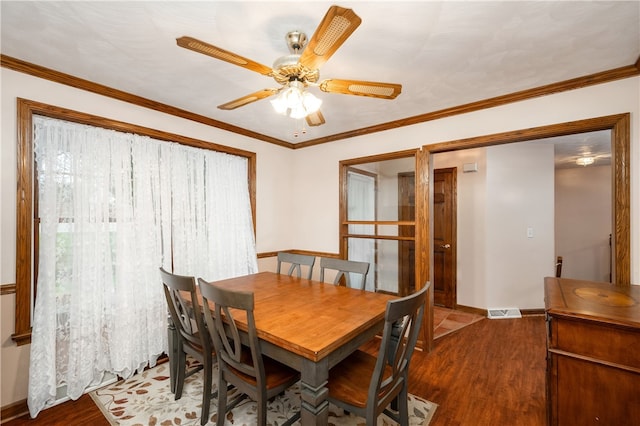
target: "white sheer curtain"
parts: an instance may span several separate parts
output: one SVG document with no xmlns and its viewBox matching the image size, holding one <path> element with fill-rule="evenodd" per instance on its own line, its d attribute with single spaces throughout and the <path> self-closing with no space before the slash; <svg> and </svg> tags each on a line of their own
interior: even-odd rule
<svg viewBox="0 0 640 426">
<path fill-rule="evenodd" d="M 252 215 L 248 187 L 248 162 L 246 158 L 212 151 L 208 151 L 181 145 L 173 144 L 165 147 L 163 158 L 171 158 L 172 222 L 180 226 L 173 226 L 173 266 L 176 273 L 201 277 L 209 281 L 222 279 L 257 272 L 258 268 L 253 229 Z"/>
<path fill-rule="evenodd" d="M 376 220 L 375 187 L 375 177 L 355 172 L 349 171 L 347 175 L 347 182 L 348 220 Z M 351 260 L 364 261 L 370 263 L 370 267 L 364 288 L 368 291 L 375 291 L 375 273 L 376 269 L 375 254 L 375 239 L 353 238 L 349 238 L 348 243 L 348 258 Z M 374 225 L 349 225 L 349 233 L 353 234 L 368 235 L 374 235 Z"/>
<path fill-rule="evenodd" d="M 183 273 L 211 278 L 256 272 L 257 264 L 248 196 L 246 164 L 232 156 L 154 140 L 150 138 L 41 117 L 34 117 L 34 144 L 37 163 L 40 230 L 37 294 L 33 315 L 28 404 L 32 418 L 55 401 L 58 387 L 66 385 L 66 396 L 76 400 L 90 386 L 100 383 L 106 371 L 126 377 L 148 364 L 154 365 L 158 356 L 167 349 L 166 306 L 158 273 L 158 265 L 170 267 L 172 257 Z M 213 197 L 221 202 L 220 209 L 230 211 L 220 225 L 227 233 L 218 235 L 210 217 L 220 210 L 211 204 Z M 221 183 L 205 177 L 221 174 L 228 195 L 221 195 L 210 189 Z M 221 154 L 222 166 L 209 157 L 216 158 Z M 218 246 L 209 241 L 222 239 Z M 230 260 L 235 255 L 243 258 Z"/>
</svg>

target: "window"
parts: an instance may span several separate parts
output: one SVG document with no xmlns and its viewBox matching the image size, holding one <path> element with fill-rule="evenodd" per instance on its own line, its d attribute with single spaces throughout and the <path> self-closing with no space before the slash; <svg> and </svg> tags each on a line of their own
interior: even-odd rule
<svg viewBox="0 0 640 426">
<path fill-rule="evenodd" d="M 245 158 L 247 162 L 247 177 L 252 215 L 252 220 L 255 230 L 255 154 L 253 153 L 142 127 L 67 110 L 27 100 L 18 99 L 18 157 L 17 230 L 16 265 L 16 319 L 14 339 L 18 345 L 30 343 L 32 308 L 37 291 L 35 284 L 38 271 L 35 268 L 38 263 L 38 219 L 36 213 L 38 208 L 37 183 L 34 177 L 33 126 L 33 116 L 38 115 L 106 128 L 118 131 L 146 136 L 162 141 L 173 141 L 185 146 L 218 151 Z M 64 230 L 71 225 L 63 219 L 59 223 L 59 233 L 57 244 L 63 248 L 67 240 Z"/>
</svg>

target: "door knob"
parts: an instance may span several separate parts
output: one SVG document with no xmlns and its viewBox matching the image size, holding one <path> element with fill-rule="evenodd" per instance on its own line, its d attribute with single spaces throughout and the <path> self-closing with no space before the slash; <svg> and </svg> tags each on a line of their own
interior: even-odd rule
<svg viewBox="0 0 640 426">
<path fill-rule="evenodd" d="M 444 249 L 449 249 L 451 247 L 450 244 L 446 244 L 439 246 Z"/>
</svg>

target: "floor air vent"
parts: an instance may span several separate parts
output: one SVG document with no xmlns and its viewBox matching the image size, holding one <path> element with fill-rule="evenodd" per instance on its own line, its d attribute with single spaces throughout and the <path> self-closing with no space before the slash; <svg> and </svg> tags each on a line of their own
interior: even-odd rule
<svg viewBox="0 0 640 426">
<path fill-rule="evenodd" d="M 505 309 L 488 309 L 488 319 L 499 319 L 518 318 L 522 317 L 519 308 L 509 308 Z"/>
</svg>

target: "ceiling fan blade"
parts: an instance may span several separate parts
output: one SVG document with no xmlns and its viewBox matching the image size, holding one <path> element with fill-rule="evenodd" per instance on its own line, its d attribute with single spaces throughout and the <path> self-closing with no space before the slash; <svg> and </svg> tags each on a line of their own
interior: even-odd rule
<svg viewBox="0 0 640 426">
<path fill-rule="evenodd" d="M 273 71 L 272 68 L 256 62 L 215 46 L 187 36 L 184 36 L 176 39 L 178 46 L 228 62 L 232 64 L 237 65 L 258 73 L 265 75 L 271 75 Z"/>
<path fill-rule="evenodd" d="M 325 120 L 320 110 L 319 110 L 314 113 L 312 113 L 306 116 L 306 121 L 309 126 L 317 126 L 321 125 L 325 123 Z"/>
<path fill-rule="evenodd" d="M 321 82 L 319 85 L 320 90 L 331 93 L 365 96 L 387 99 L 394 99 L 401 93 L 402 87 L 400 84 L 351 80 L 329 79 Z"/>
<path fill-rule="evenodd" d="M 337 6 L 331 6 L 305 48 L 298 62 L 308 68 L 313 70 L 317 69 L 328 60 L 356 29 L 361 24 L 361 18 L 354 13 L 353 10 L 344 8 Z"/>
<path fill-rule="evenodd" d="M 217 108 L 225 110 L 232 110 L 246 105 L 255 101 L 263 99 L 272 95 L 278 92 L 278 89 L 264 89 L 226 103 L 218 106 Z"/>
</svg>

